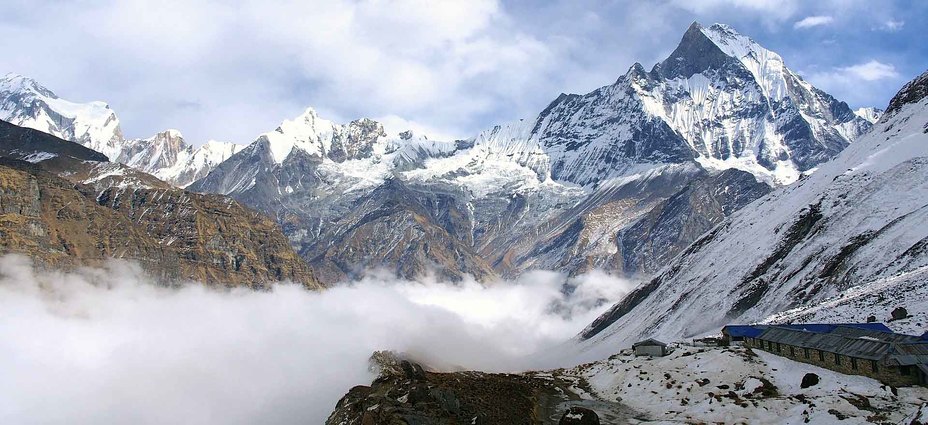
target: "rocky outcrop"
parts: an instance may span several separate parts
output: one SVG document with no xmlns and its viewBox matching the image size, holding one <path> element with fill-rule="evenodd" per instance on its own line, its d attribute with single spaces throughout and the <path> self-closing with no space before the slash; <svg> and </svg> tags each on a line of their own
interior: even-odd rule
<svg viewBox="0 0 928 425">
<path fill-rule="evenodd" d="M 539 376 L 535 374 L 498 374 L 478 372 L 462 372 L 444 373 L 428 371 L 415 362 L 392 353 L 378 351 L 372 358 L 372 367 L 381 373 L 369 386 L 355 386 L 338 402 L 334 411 L 326 421 L 327 425 L 410 424 L 527 424 L 589 423 L 597 413 L 585 408 L 572 408 L 571 403 L 580 399 L 573 388 L 574 382 L 561 381 L 555 375 Z M 599 407 L 608 410 L 610 419 L 628 418 L 630 412 L 617 403 L 604 403 Z M 581 411 L 587 411 L 587 422 L 561 422 L 566 412 Z M 617 417 L 612 411 L 622 411 Z"/>
</svg>

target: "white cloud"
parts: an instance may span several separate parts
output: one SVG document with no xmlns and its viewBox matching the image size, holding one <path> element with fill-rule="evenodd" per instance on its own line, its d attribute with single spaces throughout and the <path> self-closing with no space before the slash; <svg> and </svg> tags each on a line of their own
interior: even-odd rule
<svg viewBox="0 0 928 425">
<path fill-rule="evenodd" d="M 456 1 L 452 0 L 304 0 L 243 0 L 229 3 L 212 0 L 103 0 L 72 2 L 49 0 L 6 0 L 0 23 L 0 73 L 15 72 L 34 77 L 62 96 L 76 101 L 105 100 L 118 112 L 128 137 L 146 137 L 165 128 L 179 128 L 195 145 L 211 138 L 246 143 L 311 105 L 325 117 L 342 122 L 363 117 L 398 116 L 450 138 L 469 137 L 497 123 L 533 116 L 561 92 L 586 92 L 612 82 L 636 61 L 649 67 L 673 50 L 690 21 L 729 23 L 747 35 L 762 37 L 788 29 L 801 17 L 829 14 L 842 24 L 859 21 L 864 15 L 868 24 L 887 20 L 898 12 L 887 6 L 876 15 L 870 3 L 863 0 L 819 3 L 790 0 L 672 0 L 659 5 L 635 1 L 557 0 L 540 5 L 499 0 Z M 816 58 L 805 63 L 830 63 L 843 53 L 835 49 L 835 57 Z M 785 34 L 785 43 L 800 43 Z"/>
<path fill-rule="evenodd" d="M 448 133 L 471 132 L 469 118 L 502 106 L 518 108 L 528 93 L 544 82 L 553 55 L 542 42 L 517 28 L 496 0 L 454 1 L 311 0 L 302 2 L 251 0 L 236 2 L 131 0 L 63 3 L 50 1 L 12 4 L 18 22 L 0 22 L 0 46 L 8 53 L 2 61 L 3 68 L 37 78 L 62 96 L 82 100 L 105 98 L 120 115 L 129 136 L 142 137 L 166 127 L 178 127 L 196 143 L 213 138 L 245 143 L 309 106 L 335 111 L 346 119 L 393 114 L 428 122 Z M 199 108 L 177 108 L 194 103 Z"/>
<path fill-rule="evenodd" d="M 571 337 L 631 288 L 628 283 L 598 272 L 568 281 L 577 288 L 568 296 L 562 290 L 563 276 L 549 272 L 533 272 L 515 281 L 485 287 L 469 281 L 456 285 L 428 281 L 406 282 L 375 275 L 354 284 L 315 294 L 286 284 L 268 292 L 206 290 L 195 283 L 177 290 L 153 285 L 136 265 L 114 261 L 102 269 L 85 269 L 71 273 L 35 272 L 26 258 L 12 255 L 0 257 L 0 386 L 0 420 L 4 423 L 127 423 L 150 424 L 179 423 L 322 423 L 339 398 L 353 385 L 366 384 L 373 378 L 367 370 L 367 359 L 374 350 L 391 349 L 406 352 L 427 364 L 494 370 L 517 370 L 537 364 L 525 355 L 549 348 Z"/>
<path fill-rule="evenodd" d="M 795 15 L 799 7 L 800 3 L 796 0 L 674 0 L 673 4 L 684 9 L 692 11 L 696 13 L 703 14 L 728 9 L 736 9 L 749 12 L 757 13 L 761 13 L 767 18 L 779 21 L 787 19 Z"/>
<path fill-rule="evenodd" d="M 834 20 L 834 18 L 830 16 L 810 16 L 805 18 L 794 23 L 793 27 L 797 29 L 802 29 L 831 24 Z"/>
<path fill-rule="evenodd" d="M 876 60 L 870 60 L 870 61 L 850 66 L 834 68 L 832 71 L 816 72 L 809 74 L 807 79 L 818 85 L 825 87 L 840 85 L 851 85 L 872 82 L 889 79 L 895 79 L 900 77 L 894 65 L 880 62 Z"/>
<path fill-rule="evenodd" d="M 872 60 L 868 62 L 838 69 L 838 72 L 847 75 L 847 76 L 865 81 L 874 81 L 891 78 L 896 78 L 900 76 L 892 64 L 885 64 L 876 60 Z"/>
<path fill-rule="evenodd" d="M 898 90 L 900 75 L 894 65 L 881 62 L 877 60 L 871 60 L 863 63 L 842 67 L 837 67 L 827 71 L 812 72 L 804 75 L 806 79 L 819 88 L 835 95 L 841 94 L 840 98 L 852 105 L 861 106 L 885 107 L 885 104 L 873 104 L 871 99 L 883 97 L 879 95 L 889 90 Z"/>
<path fill-rule="evenodd" d="M 890 19 L 890 20 L 885 21 L 882 25 L 877 28 L 884 31 L 895 32 L 901 30 L 905 26 L 905 22 L 901 20 Z"/>
</svg>

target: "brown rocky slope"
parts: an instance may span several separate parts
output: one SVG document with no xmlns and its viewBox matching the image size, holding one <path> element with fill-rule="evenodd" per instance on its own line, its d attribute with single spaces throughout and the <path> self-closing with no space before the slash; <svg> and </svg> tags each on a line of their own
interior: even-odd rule
<svg viewBox="0 0 928 425">
<path fill-rule="evenodd" d="M 74 154 L 69 148 L 74 144 L 37 132 L 5 124 L 0 129 L 0 143 L 8 147 L 17 140 L 42 138 L 41 151 L 57 154 L 55 158 L 35 164 L 10 157 L 9 150 L 0 156 L 0 253 L 16 252 L 28 255 L 38 266 L 65 269 L 80 266 L 98 266 L 110 258 L 134 260 L 163 284 L 192 279 L 212 285 L 262 287 L 272 282 L 291 281 L 310 289 L 322 288 L 305 262 L 295 253 L 274 221 L 226 197 L 197 194 L 162 186 L 155 188 L 127 185 L 125 180 L 113 181 L 113 186 L 87 185 L 65 177 L 83 176 L 88 165 L 99 168 L 108 164 Z M 30 155 L 24 145 L 17 148 L 17 155 Z M 80 172 L 68 172 L 69 167 Z"/>
</svg>

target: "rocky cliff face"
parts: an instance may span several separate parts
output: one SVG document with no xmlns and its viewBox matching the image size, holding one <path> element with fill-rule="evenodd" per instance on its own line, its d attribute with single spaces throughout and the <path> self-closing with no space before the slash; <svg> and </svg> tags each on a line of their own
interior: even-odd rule
<svg viewBox="0 0 928 425">
<path fill-rule="evenodd" d="M 137 175 L 100 174 L 100 170 L 120 171 L 126 167 L 106 162 L 96 162 L 101 154 L 37 131 L 0 123 L 0 238 L 0 251 L 26 253 L 39 265 L 65 268 L 83 265 L 98 265 L 110 257 L 138 261 L 145 270 L 166 283 L 191 280 L 217 285 L 261 287 L 277 281 L 294 281 L 312 289 L 321 288 L 308 266 L 294 252 L 274 221 L 229 199 L 216 195 L 195 194 L 174 188 L 150 176 L 142 177 L 152 185 L 140 184 Z M 28 158 L 47 157 L 35 164 L 9 157 L 10 155 Z M 24 151 L 29 146 L 42 150 Z"/>
<path fill-rule="evenodd" d="M 871 296 L 870 284 L 882 300 L 900 293 L 895 286 L 911 285 L 907 276 L 920 275 L 928 264 L 928 214 L 928 72 L 904 86 L 873 130 L 815 173 L 794 185 L 782 188 L 735 213 L 710 232 L 701 237 L 646 284 L 637 289 L 583 332 L 583 349 L 626 344 L 643 336 L 672 339 L 717 330 L 722 324 L 760 321 L 775 313 L 794 307 L 804 311 L 829 299 L 847 310 L 850 292 Z M 844 321 L 864 321 L 871 311 L 852 309 L 841 314 Z"/>
</svg>

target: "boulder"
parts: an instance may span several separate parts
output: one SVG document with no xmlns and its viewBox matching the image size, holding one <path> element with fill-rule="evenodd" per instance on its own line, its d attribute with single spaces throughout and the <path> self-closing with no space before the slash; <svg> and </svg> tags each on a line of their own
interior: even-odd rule
<svg viewBox="0 0 928 425">
<path fill-rule="evenodd" d="M 572 406 L 561 418 L 558 425 L 598 425 L 601 423 L 598 415 L 595 411 L 585 408 L 577 406 Z"/>
<path fill-rule="evenodd" d="M 801 388 L 803 389 L 817 385 L 819 383 L 820 379 L 818 375 L 814 373 L 807 373 L 802 377 Z"/>
<path fill-rule="evenodd" d="M 900 306 L 900 307 L 895 308 L 891 313 L 892 320 L 900 320 L 905 318 L 908 317 L 908 313 L 906 309 L 905 308 Z"/>
</svg>

